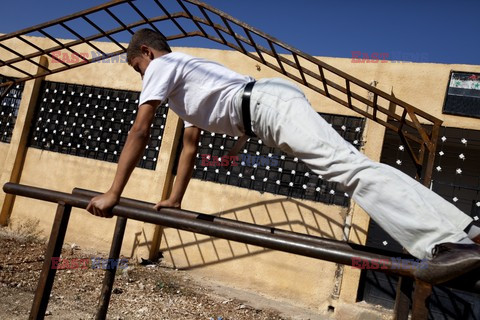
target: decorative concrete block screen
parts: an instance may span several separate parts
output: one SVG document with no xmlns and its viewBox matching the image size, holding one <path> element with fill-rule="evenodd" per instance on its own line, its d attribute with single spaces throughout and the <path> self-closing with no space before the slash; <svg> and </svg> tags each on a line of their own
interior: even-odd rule
<svg viewBox="0 0 480 320">
<path fill-rule="evenodd" d="M 441 127 L 439 134 L 431 187 L 433 191 L 452 203 L 475 220 L 480 220 L 480 157 L 480 131 L 476 130 L 447 127 Z M 478 319 L 478 313 L 474 310 L 480 310 L 480 301 L 472 294 L 439 286 L 435 288 L 429 303 L 432 319 Z M 388 308 L 393 308 L 395 299 L 396 277 L 365 270 L 362 282 L 363 287 L 361 299 L 373 304 L 379 304 Z M 383 146 L 381 162 L 388 164 L 411 176 L 415 176 L 415 168 L 407 153 L 406 147 L 394 132 L 387 129 Z M 371 219 L 366 246 L 379 248 L 402 253 L 402 247 Z"/>
<path fill-rule="evenodd" d="M 238 158 L 238 163 L 234 161 L 228 167 L 226 162 L 219 163 L 217 158 L 226 154 L 235 144 L 237 137 L 230 136 L 202 131 L 201 139 L 198 148 L 193 177 L 198 179 L 226 184 L 295 198 L 306 199 L 344 206 L 349 206 L 349 196 L 334 183 L 328 183 L 308 169 L 306 165 L 298 159 L 287 155 L 278 149 L 265 146 L 260 139 L 249 139 Z M 362 137 L 364 126 L 364 118 L 335 115 L 321 114 L 344 138 L 358 148 L 362 145 Z"/>
<path fill-rule="evenodd" d="M 24 88 L 24 83 L 14 85 L 9 91 L 5 97 L 1 102 L 0 107 L 0 142 L 10 143 L 11 139 L 13 130 L 15 124 L 23 90 Z M 0 83 L 6 82 L 7 80 L 4 76 L 0 75 Z M 0 87 L 0 96 L 6 88 L 7 87 Z"/>
<path fill-rule="evenodd" d="M 30 146 L 35 148 L 77 156 L 112 162 L 117 162 L 131 126 L 135 120 L 138 104 L 139 92 L 55 82 L 44 81 L 42 87 L 32 125 L 32 132 L 30 140 Z M 168 109 L 167 105 L 163 105 L 158 108 L 154 122 L 151 128 L 151 137 L 144 154 L 138 166 L 144 168 L 154 170 L 156 165 Z"/>
</svg>

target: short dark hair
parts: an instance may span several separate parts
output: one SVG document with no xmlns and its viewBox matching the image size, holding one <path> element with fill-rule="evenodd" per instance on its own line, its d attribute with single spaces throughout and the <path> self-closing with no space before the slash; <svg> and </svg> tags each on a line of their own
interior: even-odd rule
<svg viewBox="0 0 480 320">
<path fill-rule="evenodd" d="M 130 63 L 132 59 L 136 57 L 141 55 L 141 50 L 140 48 L 143 44 L 156 50 L 162 51 L 171 52 L 171 50 L 164 35 L 151 29 L 145 28 L 135 32 L 130 41 L 129 45 L 127 49 L 127 61 Z"/>
</svg>

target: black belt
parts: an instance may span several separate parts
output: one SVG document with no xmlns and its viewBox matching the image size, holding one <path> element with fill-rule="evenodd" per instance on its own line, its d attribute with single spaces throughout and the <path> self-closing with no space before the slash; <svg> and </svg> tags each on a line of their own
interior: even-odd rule
<svg viewBox="0 0 480 320">
<path fill-rule="evenodd" d="M 255 133 L 252 130 L 251 126 L 250 105 L 250 99 L 252 90 L 255 83 L 255 81 L 254 81 L 247 84 L 244 89 L 242 97 L 242 115 L 245 134 L 251 137 L 256 137 Z"/>
</svg>

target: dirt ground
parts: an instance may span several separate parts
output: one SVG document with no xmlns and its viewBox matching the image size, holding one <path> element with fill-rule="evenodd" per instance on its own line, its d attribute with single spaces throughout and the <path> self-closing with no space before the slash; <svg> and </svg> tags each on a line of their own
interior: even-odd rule
<svg viewBox="0 0 480 320">
<path fill-rule="evenodd" d="M 322 314 L 268 299 L 223 286 L 212 284 L 210 280 L 195 278 L 186 271 L 179 271 L 160 262 L 144 265 L 129 261 L 127 268 L 118 269 L 108 311 L 107 319 L 138 319 L 247 320 L 267 320 L 308 319 L 315 320 L 332 319 L 334 315 Z M 7 228 L 0 228 L 0 320 L 21 319 L 28 318 L 44 257 L 46 240 L 40 238 L 36 232 L 35 222 L 28 221 L 13 231 Z M 57 272 L 47 311 L 47 319 L 93 319 L 105 270 L 88 268 L 89 269 L 64 269 Z M 61 259 L 89 259 L 101 257 L 107 258 L 106 253 L 85 250 L 74 244 L 64 244 Z M 372 314 L 369 309 L 357 311 L 349 307 L 344 319 L 386 319 L 384 313 Z"/>
<path fill-rule="evenodd" d="M 108 319 L 239 319 L 290 319 L 280 315 L 277 311 L 255 309 L 243 301 L 218 295 L 209 288 L 202 286 L 190 277 L 187 272 L 175 270 L 160 263 L 146 265 L 129 263 L 127 268 L 117 270 L 116 278 L 108 312 Z M 3 227 L 0 232 L 0 319 L 24 319 L 28 317 L 43 261 L 47 241 L 39 239 L 25 230 L 16 233 Z M 69 269 L 57 270 L 55 281 L 47 311 L 48 319 L 93 319 L 104 273 L 102 269 Z M 104 253 L 86 251 L 73 244 L 65 244 L 62 250 L 62 258 L 108 258 Z"/>
</svg>

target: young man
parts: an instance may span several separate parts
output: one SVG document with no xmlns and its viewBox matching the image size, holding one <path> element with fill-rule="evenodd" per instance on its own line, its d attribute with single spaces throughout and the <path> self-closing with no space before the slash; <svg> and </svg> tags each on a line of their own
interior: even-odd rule
<svg viewBox="0 0 480 320">
<path fill-rule="evenodd" d="M 341 184 L 352 198 L 357 203 L 386 231 L 416 257 L 430 259 L 428 268 L 418 270 L 417 277 L 435 283 L 446 281 L 480 266 L 480 247 L 472 239 L 480 243 L 480 228 L 472 223 L 472 219 L 453 205 L 402 172 L 383 164 L 371 161 L 346 141 L 322 118 L 312 109 L 303 92 L 291 83 L 282 79 L 264 79 L 254 83 L 252 78 L 238 74 L 216 63 L 171 51 L 163 36 L 149 29 L 143 29 L 134 34 L 127 50 L 127 61 L 142 76 L 143 84 L 137 117 L 132 127 L 118 163 L 117 171 L 111 188 L 106 193 L 91 200 L 87 210 L 96 216 L 111 217 L 110 209 L 117 203 L 130 175 L 143 152 L 149 136 L 149 131 L 157 106 L 168 99 L 170 108 L 184 120 L 185 126 L 182 151 L 179 159 L 178 172 L 172 192 L 169 198 L 156 204 L 155 209 L 166 207 L 180 208 L 183 196 L 191 177 L 201 128 L 213 132 L 242 137 L 231 153 L 235 154 L 249 136 L 258 136 L 267 146 L 274 146 L 303 160 L 311 170 L 325 179 Z"/>
</svg>

